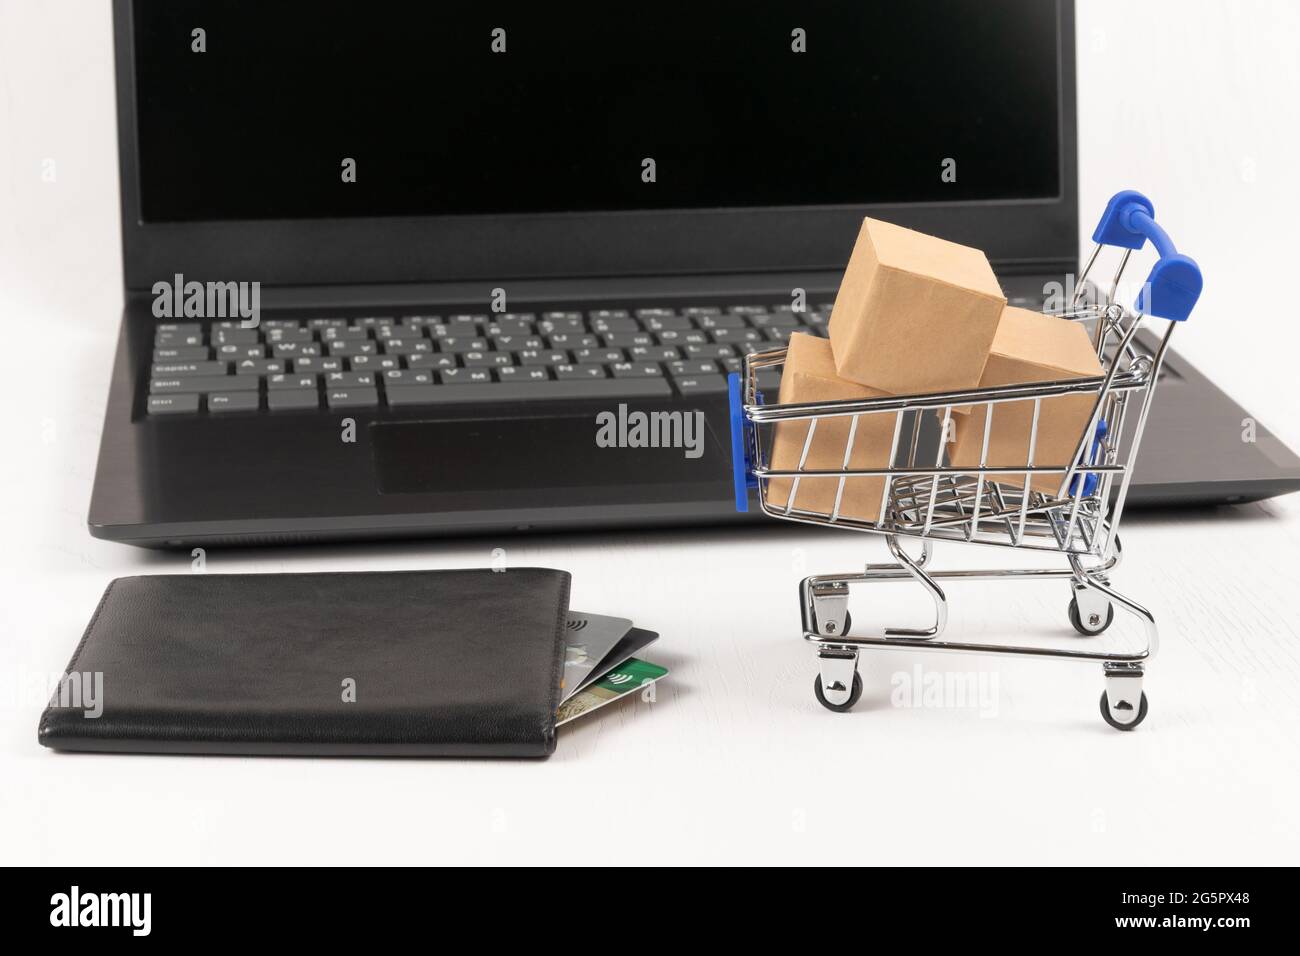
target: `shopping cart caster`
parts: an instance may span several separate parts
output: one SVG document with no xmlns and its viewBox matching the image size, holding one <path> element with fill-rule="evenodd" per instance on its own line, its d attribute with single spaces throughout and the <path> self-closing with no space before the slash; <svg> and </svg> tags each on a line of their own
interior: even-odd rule
<svg viewBox="0 0 1300 956">
<path fill-rule="evenodd" d="M 1084 636 L 1093 636 L 1103 633 L 1114 621 L 1114 608 L 1112 603 L 1104 598 L 1100 598 L 1086 588 L 1078 588 L 1071 599 L 1068 609 L 1069 620 L 1076 631 Z M 1080 597 L 1083 598 L 1081 612 Z"/>
<path fill-rule="evenodd" d="M 1101 696 L 1100 709 L 1104 720 L 1117 730 L 1131 731 L 1143 722 L 1148 713 L 1148 702 L 1142 687 L 1143 669 L 1140 664 L 1108 663 L 1104 667 L 1106 689 Z"/>
<path fill-rule="evenodd" d="M 857 654 L 820 655 L 821 670 L 814 680 L 814 692 L 817 699 L 824 707 L 835 712 L 848 712 L 857 703 L 863 693 L 863 682 L 857 670 Z"/>
<path fill-rule="evenodd" d="M 1147 717 L 1148 707 L 1147 697 L 1143 691 L 1140 696 L 1140 701 L 1134 719 L 1127 723 L 1121 723 L 1112 715 L 1112 711 L 1109 705 L 1107 694 L 1103 692 L 1100 701 L 1101 714 L 1106 722 L 1117 730 L 1130 731 L 1136 728 Z"/>
</svg>

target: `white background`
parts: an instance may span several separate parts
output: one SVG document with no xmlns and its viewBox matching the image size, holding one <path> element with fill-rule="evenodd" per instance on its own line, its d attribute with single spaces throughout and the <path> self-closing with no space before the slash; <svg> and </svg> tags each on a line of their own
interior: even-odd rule
<svg viewBox="0 0 1300 956">
<path fill-rule="evenodd" d="M 803 574 L 850 569 L 884 554 L 875 538 L 811 531 L 640 533 L 209 553 L 209 571 L 485 566 L 498 546 L 511 562 L 571 569 L 575 608 L 628 616 L 664 635 L 650 657 L 673 668 L 654 703 L 626 702 L 564 732 L 547 763 L 64 756 L 37 746 L 38 681 L 61 672 L 106 582 L 122 573 L 189 572 L 189 556 L 148 553 L 90 539 L 84 523 L 121 303 L 110 4 L 96 0 L 0 0 L 0 316 L 4 322 L 0 462 L 0 862 L 135 863 L 585 862 L 593 855 L 660 862 L 729 861 L 1136 863 L 1296 862 L 1300 838 L 1300 669 L 1295 592 L 1300 516 L 1297 497 L 1253 505 L 1134 517 L 1125 529 L 1128 558 L 1115 583 L 1157 612 L 1165 642 L 1146 679 L 1152 714 L 1138 732 L 1121 736 L 1100 722 L 1100 667 L 891 653 L 865 657 L 866 696 L 853 715 L 829 715 L 811 699 L 814 659 L 799 637 L 795 585 Z M 1290 298 L 1297 257 L 1291 226 L 1300 216 L 1295 164 L 1300 156 L 1300 7 L 1287 2 L 1080 2 L 1078 12 L 1080 175 L 1084 229 L 1116 188 L 1138 188 L 1154 198 L 1160 219 L 1206 274 L 1205 295 L 1176 345 L 1293 447 L 1300 446 L 1295 392 L 1298 336 Z M 953 588 L 953 632 L 977 638 L 1031 637 L 1064 623 L 1064 586 L 986 587 Z M 989 695 L 984 708 L 899 707 L 890 695 L 917 668 L 981 682 Z M 925 610 L 890 592 L 879 607 L 855 604 L 858 621 Z M 990 555 L 949 548 L 939 562 L 988 561 Z M 41 182 L 43 160 L 56 160 L 57 181 Z"/>
</svg>

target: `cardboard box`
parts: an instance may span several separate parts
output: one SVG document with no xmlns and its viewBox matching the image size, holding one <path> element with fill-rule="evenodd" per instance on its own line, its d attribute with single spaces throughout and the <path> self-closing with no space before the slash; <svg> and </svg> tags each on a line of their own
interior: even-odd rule
<svg viewBox="0 0 1300 956">
<path fill-rule="evenodd" d="M 896 395 L 972 388 L 978 384 L 1006 299 L 983 252 L 872 218 L 865 218 L 840 286 L 828 327 L 839 376 Z"/>
<path fill-rule="evenodd" d="M 782 374 L 779 400 L 781 404 L 888 397 L 885 392 L 844 380 L 837 375 L 830 343 L 825 339 L 802 333 L 793 333 L 790 338 L 786 360 Z M 895 415 L 865 415 L 859 417 L 849 468 L 886 467 L 893 438 Z M 803 468 L 814 470 L 842 470 L 852 418 L 820 419 Z M 846 478 L 838 515 L 874 522 L 879 517 L 884 478 Z M 770 463 L 774 470 L 797 470 L 811 421 L 777 423 Z M 795 497 L 795 507 L 828 515 L 833 514 L 839 478 L 800 478 Z M 794 479 L 774 479 L 769 482 L 768 503 L 774 507 L 785 508 Z"/>
<path fill-rule="evenodd" d="M 1010 306 L 1003 314 L 979 386 L 986 387 L 1054 381 L 1102 375 L 1103 371 L 1086 328 L 1081 324 Z M 1080 437 L 1089 420 L 1096 399 L 1092 394 L 1043 399 L 1040 410 L 1034 464 L 1064 466 L 1071 460 Z M 986 463 L 992 466 L 1026 463 L 1033 417 L 1033 401 L 1019 401 L 994 405 Z M 952 442 L 949 447 L 949 460 L 954 467 L 978 467 L 988 405 L 969 406 L 970 415 L 953 415 Z M 1036 475 L 1031 483 L 1031 489 L 1054 495 L 1060 483 L 1061 474 Z M 1005 475 L 996 481 L 1023 488 L 1024 475 Z"/>
</svg>

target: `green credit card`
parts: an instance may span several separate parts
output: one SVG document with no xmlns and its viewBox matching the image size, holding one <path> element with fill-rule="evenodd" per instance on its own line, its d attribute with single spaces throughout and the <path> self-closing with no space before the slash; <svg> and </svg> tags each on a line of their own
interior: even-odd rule
<svg viewBox="0 0 1300 956">
<path fill-rule="evenodd" d="M 556 725 L 560 726 L 653 684 L 669 672 L 666 668 L 635 658 L 630 658 L 563 703 L 557 712 Z"/>
</svg>

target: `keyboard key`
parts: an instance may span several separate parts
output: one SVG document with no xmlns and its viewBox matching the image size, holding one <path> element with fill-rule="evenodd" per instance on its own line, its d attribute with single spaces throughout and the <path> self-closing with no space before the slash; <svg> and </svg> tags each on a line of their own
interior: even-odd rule
<svg viewBox="0 0 1300 956">
<path fill-rule="evenodd" d="M 332 372 L 325 375 L 324 384 L 327 390 L 340 390 L 355 389 L 360 387 L 371 388 L 375 385 L 375 378 L 373 373 L 367 372 Z"/>
<path fill-rule="evenodd" d="M 733 305 L 728 308 L 729 312 L 736 314 L 750 316 L 761 315 L 770 311 L 768 307 L 760 305 Z"/>
<path fill-rule="evenodd" d="M 686 360 L 684 361 L 676 361 L 669 363 L 669 374 L 674 377 L 688 376 L 695 377 L 717 373 L 719 369 L 718 362 L 711 360 Z"/>
<path fill-rule="evenodd" d="M 258 390 L 258 378 L 249 376 L 221 376 L 194 376 L 174 378 L 157 378 L 150 380 L 150 394 L 195 393 Z"/>
<path fill-rule="evenodd" d="M 534 333 L 534 325 L 532 321 L 520 319 L 509 319 L 502 315 L 498 320 L 487 325 L 484 330 L 484 334 L 489 338 L 493 338 L 503 335 L 525 335 Z"/>
<path fill-rule="evenodd" d="M 411 339 L 390 339 L 384 340 L 384 353 L 390 355 L 407 355 L 423 353 L 430 353 L 434 351 L 434 344 L 432 340 L 421 338 Z"/>
<path fill-rule="evenodd" d="M 279 374 L 268 376 L 267 381 L 268 390 L 274 391 L 289 390 L 315 390 L 317 383 L 317 378 L 315 374 L 308 374 L 295 373 L 291 374 Z"/>
<path fill-rule="evenodd" d="M 313 333 L 311 329 L 299 328 L 286 329 L 280 328 L 266 329 L 265 340 L 269 343 L 274 344 L 286 342 L 310 343 L 313 339 Z"/>
<path fill-rule="evenodd" d="M 696 317 L 721 314 L 721 309 L 717 307 L 690 306 L 682 309 L 682 314 L 687 316 Z"/>
<path fill-rule="evenodd" d="M 728 391 L 727 380 L 720 374 L 710 374 L 706 375 L 688 375 L 676 377 L 672 379 L 674 385 L 682 395 L 687 396 L 710 394 L 722 394 Z"/>
<path fill-rule="evenodd" d="M 262 375 L 281 374 L 286 371 L 287 365 L 286 360 L 248 359 L 244 359 L 235 363 L 235 374 L 247 374 Z"/>
<path fill-rule="evenodd" d="M 621 349 L 616 348 L 612 349 L 596 348 L 598 349 L 578 349 L 573 351 L 573 364 L 600 364 L 620 362 L 626 362 L 628 358 L 627 354 Z M 562 357 L 556 364 L 570 364 Z M 564 352 L 553 352 L 552 355 L 564 356 Z"/>
<path fill-rule="evenodd" d="M 405 369 L 403 370 L 391 370 L 384 372 L 382 377 L 386 388 L 404 387 L 414 385 L 429 385 L 434 384 L 434 373 L 430 370 Z"/>
<path fill-rule="evenodd" d="M 478 368 L 454 368 L 444 370 L 439 373 L 440 381 L 445 385 L 483 385 L 492 383 L 493 379 L 490 370 Z"/>
<path fill-rule="evenodd" d="M 323 373 L 344 370 L 344 360 L 340 358 L 334 358 L 310 356 L 304 356 L 293 360 L 293 372 L 298 373 Z"/>
<path fill-rule="evenodd" d="M 604 365 L 585 365 L 563 364 L 554 366 L 554 371 L 557 379 L 569 381 L 601 379 L 606 377 Z"/>
<path fill-rule="evenodd" d="M 378 354 L 378 343 L 374 340 L 345 339 L 331 341 L 327 343 L 328 354 L 332 357 L 351 357 L 361 355 L 371 355 Z"/>
<path fill-rule="evenodd" d="M 549 322 L 577 323 L 580 327 L 583 322 L 583 316 L 581 312 L 573 311 L 547 311 L 542 314 L 542 320 Z"/>
<path fill-rule="evenodd" d="M 675 309 L 660 307 L 653 308 L 640 308 L 635 311 L 635 316 L 640 320 L 653 319 L 671 318 L 676 317 Z"/>
<path fill-rule="evenodd" d="M 392 407 L 401 407 L 411 405 L 420 405 L 436 403 L 439 395 L 448 391 L 455 392 L 463 391 L 458 389 L 447 389 L 443 386 L 429 385 L 404 385 L 400 387 L 387 388 L 385 395 L 386 403 Z"/>
<path fill-rule="evenodd" d="M 659 344 L 652 333 L 646 332 L 615 332 L 602 335 L 602 343 L 605 347 L 616 348 L 625 348 L 637 346 L 647 346 Z M 681 334 L 669 331 L 660 334 L 664 336 L 675 336 Z"/>
<path fill-rule="evenodd" d="M 475 404 L 500 401 L 525 401 L 530 403 L 551 400 L 609 399 L 655 397 L 670 397 L 673 393 L 666 377 L 653 378 L 624 379 L 602 378 L 598 379 L 496 382 L 476 388 L 464 388 L 440 386 L 421 386 L 389 391 L 389 404 L 393 394 L 400 394 L 403 404 Z"/>
<path fill-rule="evenodd" d="M 689 316 L 679 316 L 657 317 L 643 319 L 642 323 L 646 330 L 653 332 L 658 332 L 666 330 L 688 330 L 694 328 L 693 321 Z"/>
<path fill-rule="evenodd" d="M 176 333 L 184 335 L 201 334 L 201 327 L 199 323 L 169 323 L 160 323 L 155 326 L 155 333 Z"/>
<path fill-rule="evenodd" d="M 231 412 L 238 412 L 257 411 L 260 407 L 260 395 L 256 392 L 231 392 L 209 393 L 207 397 L 207 408 L 209 413 L 216 414 Z"/>
<path fill-rule="evenodd" d="M 147 400 L 147 414 L 152 415 L 161 415 L 181 413 L 194 413 L 198 411 L 199 395 L 195 394 L 152 396 Z"/>
<path fill-rule="evenodd" d="M 228 343 L 217 346 L 216 350 L 218 359 L 230 361 L 236 361 L 246 358 L 266 358 L 265 346 L 258 344 L 244 344 Z M 274 350 L 276 358 L 286 357 L 280 353 L 282 349 L 292 349 L 294 354 L 301 354 L 302 350 L 316 347 L 312 345 L 299 345 L 292 343 L 286 346 L 277 345 Z"/>
<path fill-rule="evenodd" d="M 375 329 L 375 337 L 382 340 L 397 339 L 407 339 L 418 340 L 426 338 L 424 334 L 424 326 L 418 325 L 402 324 L 380 326 Z"/>
<path fill-rule="evenodd" d="M 422 368 L 441 370 L 457 367 L 456 355 L 452 354 L 419 354 L 406 357 L 406 366 L 411 369 Z"/>
<path fill-rule="evenodd" d="M 589 311 L 588 317 L 591 322 L 615 320 L 625 320 L 630 319 L 630 313 L 625 309 L 598 309 Z"/>
<path fill-rule="evenodd" d="M 497 351 L 542 350 L 546 348 L 544 339 L 540 336 L 534 335 L 499 335 L 491 338 Z"/>
<path fill-rule="evenodd" d="M 647 362 L 667 362 L 679 360 L 681 356 L 680 350 L 674 346 L 656 345 L 657 346 L 634 347 L 628 350 L 628 355 L 632 361 Z"/>
<path fill-rule="evenodd" d="M 736 313 L 705 316 L 698 318 L 698 324 L 701 329 L 745 328 L 748 324 L 744 316 Z"/>
<path fill-rule="evenodd" d="M 579 313 L 548 313 L 545 315 L 569 316 L 565 318 L 545 318 L 537 326 L 538 331 L 545 335 L 568 333 L 582 333 L 587 329 L 584 321 Z"/>
<path fill-rule="evenodd" d="M 438 349 L 445 353 L 483 352 L 488 350 L 489 344 L 486 338 L 478 337 L 450 336 L 438 340 Z"/>
<path fill-rule="evenodd" d="M 201 333 L 180 333 L 160 332 L 155 334 L 154 347 L 195 347 L 203 344 L 203 337 Z"/>
<path fill-rule="evenodd" d="M 467 352 L 460 355 L 462 363 L 465 368 L 489 368 L 513 365 L 513 358 L 508 352 Z"/>
<path fill-rule="evenodd" d="M 231 329 L 217 329 L 212 332 L 212 344 L 216 345 L 225 344 L 251 344 L 259 342 L 259 333 L 257 329 L 251 328 L 235 328 Z"/>
<path fill-rule="evenodd" d="M 214 375 L 225 375 L 228 371 L 227 363 L 219 361 L 200 361 L 184 363 L 154 363 L 151 368 L 151 378 L 162 378 L 181 377 L 199 375 L 207 376 Z"/>
<path fill-rule="evenodd" d="M 518 353 L 519 364 L 525 366 L 549 366 L 565 364 L 570 364 L 568 354 L 564 351 L 553 350 L 549 351 L 523 350 Z"/>
<path fill-rule="evenodd" d="M 320 332 L 321 342 L 353 341 L 370 339 L 369 328 L 361 326 L 324 327 Z"/>
<path fill-rule="evenodd" d="M 356 387 L 354 388 L 327 388 L 325 392 L 327 404 L 330 409 L 377 406 L 379 402 L 377 389 L 373 387 Z"/>
<path fill-rule="evenodd" d="M 284 390 L 272 390 L 267 392 L 267 403 L 270 411 L 301 410 L 308 409 L 315 410 L 319 408 L 319 397 L 315 388 L 299 390 L 292 389 Z"/>
<path fill-rule="evenodd" d="M 737 329 L 733 328 L 720 328 L 710 331 L 710 335 L 715 343 L 724 343 L 745 344 L 765 341 L 765 333 L 759 330 L 750 328 Z"/>
<path fill-rule="evenodd" d="M 640 333 L 644 331 L 641 325 L 636 320 L 630 319 L 617 319 L 595 320 L 591 322 L 591 327 L 594 332 L 604 335 L 627 335 Z"/>
<path fill-rule="evenodd" d="M 210 359 L 211 353 L 207 346 L 183 346 L 177 347 L 154 348 L 153 353 L 153 362 L 174 362 L 201 361 Z"/>
<path fill-rule="evenodd" d="M 790 313 L 773 314 L 753 316 L 748 317 L 750 325 L 756 328 L 770 328 L 777 327 L 797 329 L 802 324 L 797 317 Z"/>
<path fill-rule="evenodd" d="M 685 346 L 686 359 L 720 359 L 734 356 L 736 352 L 734 346 L 723 344 L 701 345 L 691 344 Z"/>
<path fill-rule="evenodd" d="M 548 347 L 552 349 L 575 349 L 600 347 L 602 343 L 596 335 L 585 333 L 559 333 L 548 336 Z"/>
<path fill-rule="evenodd" d="M 550 380 L 550 374 L 546 367 L 532 367 L 512 366 L 505 368 L 498 369 L 496 373 L 499 382 L 533 382 Z"/>
<path fill-rule="evenodd" d="M 358 355 L 348 359 L 349 369 L 354 372 L 376 372 L 381 373 L 401 368 L 401 357 L 394 355 Z M 333 369 L 329 371 L 339 371 L 339 369 Z M 340 358 L 334 361 L 342 361 Z"/>
<path fill-rule="evenodd" d="M 696 329 L 689 330 L 666 330 L 657 334 L 656 338 L 659 345 L 676 347 L 691 344 L 709 344 L 711 335 L 707 331 Z"/>
<path fill-rule="evenodd" d="M 664 374 L 659 364 L 635 363 L 617 363 L 610 366 L 610 371 L 613 377 L 619 379 L 660 377 Z"/>
</svg>

